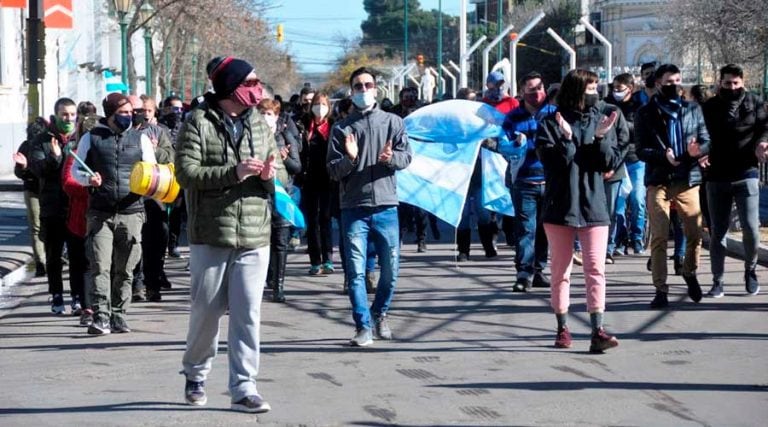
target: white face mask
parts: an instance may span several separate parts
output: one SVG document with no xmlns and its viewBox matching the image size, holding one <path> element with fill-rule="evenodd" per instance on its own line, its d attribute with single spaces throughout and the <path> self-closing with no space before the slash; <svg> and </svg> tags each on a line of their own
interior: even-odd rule
<svg viewBox="0 0 768 427">
<path fill-rule="evenodd" d="M 622 101 L 626 96 L 628 92 L 628 88 L 627 90 L 621 91 L 614 91 L 612 94 L 615 100 L 618 101 Z"/>
<path fill-rule="evenodd" d="M 268 114 L 270 115 L 264 114 L 262 115 L 268 125 L 272 131 L 273 132 L 275 132 L 278 118 L 276 115 Z"/>
<path fill-rule="evenodd" d="M 323 118 L 326 117 L 329 111 L 329 107 L 325 105 L 321 104 L 316 104 L 311 107 L 311 110 L 315 117 L 319 118 Z"/>
<path fill-rule="evenodd" d="M 363 92 L 355 92 L 352 96 L 352 101 L 355 106 L 360 109 L 363 110 L 368 108 L 375 104 L 376 99 L 372 90 L 367 90 Z"/>
</svg>

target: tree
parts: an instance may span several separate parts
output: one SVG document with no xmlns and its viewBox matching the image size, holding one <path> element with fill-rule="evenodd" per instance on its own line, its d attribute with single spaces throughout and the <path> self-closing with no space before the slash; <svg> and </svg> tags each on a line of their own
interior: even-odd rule
<svg viewBox="0 0 768 427">
<path fill-rule="evenodd" d="M 730 63 L 738 64 L 744 67 L 748 75 L 752 77 L 752 83 L 757 83 L 763 66 L 763 56 L 768 48 L 768 9 L 762 1 L 726 0 L 715 2 L 703 0 L 671 0 L 663 8 L 660 14 L 673 30 L 666 39 L 671 52 L 679 52 L 674 56 L 693 58 L 700 52 L 709 65 L 713 74 L 723 65 Z"/>
<path fill-rule="evenodd" d="M 276 92 L 286 92 L 299 81 L 298 75 L 286 52 L 278 47 L 272 30 L 262 18 L 264 11 L 271 6 L 271 0 L 199 0 L 192 2 L 177 0 L 152 0 L 155 11 L 152 28 L 155 40 L 160 40 L 162 49 L 153 49 L 153 69 L 158 71 L 160 92 L 164 94 L 172 90 L 179 92 L 183 79 L 185 88 L 185 98 L 200 95 L 197 90 L 189 87 L 193 71 L 201 82 L 206 80 L 205 66 L 210 59 L 216 56 L 236 56 L 248 60 L 255 68 L 261 80 L 273 87 Z M 129 45 L 129 79 L 131 88 L 136 88 L 136 77 Z M 128 31 L 129 36 L 142 28 L 142 22 L 138 22 L 138 17 L 135 13 L 129 24 Z M 196 37 L 199 45 L 198 52 L 191 52 L 190 44 Z M 136 10 L 149 0 L 134 0 Z M 196 56 L 196 69 L 192 69 L 192 56 Z M 169 61 L 166 65 L 166 51 Z"/>
</svg>

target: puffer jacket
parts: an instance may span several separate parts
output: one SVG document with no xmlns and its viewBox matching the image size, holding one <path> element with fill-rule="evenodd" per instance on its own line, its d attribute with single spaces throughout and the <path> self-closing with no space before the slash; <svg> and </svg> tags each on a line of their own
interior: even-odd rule
<svg viewBox="0 0 768 427">
<path fill-rule="evenodd" d="M 555 114 L 551 114 L 541 121 L 536 136 L 537 153 L 543 164 L 546 178 L 545 201 L 543 222 L 574 227 L 601 226 L 610 224 L 605 192 L 603 173 L 614 169 L 623 157 L 617 143 L 616 128 L 612 129 L 601 139 L 594 137 L 598 126 L 604 116 L 596 105 L 585 112 L 571 111 L 560 111 L 564 119 L 569 123 L 573 133 L 571 139 L 565 139 L 555 119 Z"/>
<path fill-rule="evenodd" d="M 253 249 L 268 246 L 270 242 L 271 216 L 269 198 L 274 191 L 274 183 L 253 175 L 242 181 L 237 178 L 236 165 L 244 159 L 254 157 L 265 161 L 271 155 L 275 157 L 278 179 L 286 183 L 287 175 L 272 133 L 262 116 L 251 109 L 244 112 L 242 130 L 236 138 L 232 124 L 218 107 L 216 99 L 211 95 L 206 95 L 205 101 L 192 111 L 180 130 L 177 141 L 175 161 L 177 180 L 186 191 L 188 215 L 188 234 L 190 243 L 211 245 L 220 247 Z"/>
<path fill-rule="evenodd" d="M 671 147 L 667 133 L 665 116 L 658 105 L 659 97 L 655 95 L 650 102 L 638 110 L 635 117 L 635 143 L 639 159 L 646 162 L 645 185 L 669 185 L 679 170 L 685 171 L 686 181 L 690 187 L 702 184 L 702 174 L 697 158 L 692 158 L 687 151 L 678 159 L 681 163 L 678 169 L 670 164 L 666 157 L 666 150 Z M 683 141 L 686 147 L 691 138 L 695 137 L 700 146 L 702 156 L 709 154 L 710 146 L 710 138 L 701 109 L 698 105 L 681 100 L 680 112 L 682 127 Z"/>
</svg>

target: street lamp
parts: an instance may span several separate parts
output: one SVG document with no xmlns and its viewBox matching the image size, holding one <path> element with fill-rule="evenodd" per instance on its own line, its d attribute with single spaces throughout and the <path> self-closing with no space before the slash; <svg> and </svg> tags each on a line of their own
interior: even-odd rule
<svg viewBox="0 0 768 427">
<path fill-rule="evenodd" d="M 194 35 L 190 43 L 190 48 L 192 55 L 191 59 L 192 67 L 191 98 L 193 98 L 197 95 L 195 93 L 197 90 L 197 63 L 198 57 L 199 41 L 197 37 Z"/>
<path fill-rule="evenodd" d="M 128 94 L 127 54 L 127 25 L 128 27 L 127 15 L 131 8 L 132 0 L 114 0 L 114 4 L 118 15 L 121 34 L 121 74 L 123 86 L 122 94 Z"/>
<path fill-rule="evenodd" d="M 145 3 L 139 10 L 139 20 L 143 23 L 144 29 L 145 53 L 145 64 L 146 94 L 151 97 L 153 92 L 153 86 L 152 65 L 153 59 L 152 44 L 151 23 L 154 13 L 154 8 L 149 3 Z"/>
</svg>

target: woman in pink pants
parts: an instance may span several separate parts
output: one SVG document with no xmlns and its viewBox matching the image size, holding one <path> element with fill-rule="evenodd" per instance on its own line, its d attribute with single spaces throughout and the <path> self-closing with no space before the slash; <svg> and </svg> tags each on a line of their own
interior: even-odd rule
<svg viewBox="0 0 768 427">
<path fill-rule="evenodd" d="M 583 268 L 586 285 L 587 308 L 590 314 L 592 329 L 590 352 L 599 353 L 618 345 L 618 340 L 603 330 L 603 314 L 605 307 L 605 260 L 610 220 L 603 183 L 604 174 L 609 173 L 619 165 L 621 158 L 617 145 L 614 122 L 626 127 L 624 120 L 620 120 L 620 111 L 609 112 L 605 104 L 598 100 L 597 89 L 598 76 L 590 71 L 577 69 L 569 72 L 563 80 L 556 100 L 558 111 L 544 119 L 537 134 L 537 152 L 544 166 L 546 177 L 545 206 L 543 216 L 544 228 L 550 245 L 551 257 L 551 305 L 556 315 L 558 328 L 555 348 L 569 348 L 573 341 L 567 325 L 567 319 L 574 238 L 578 236 L 582 246 Z"/>
</svg>

